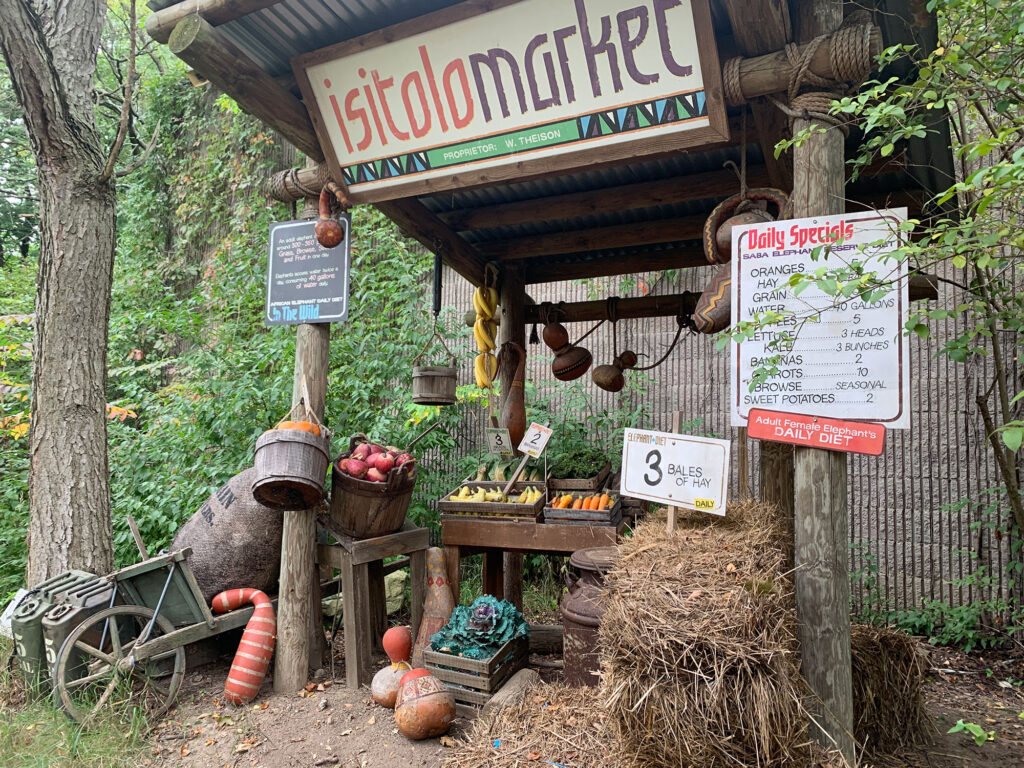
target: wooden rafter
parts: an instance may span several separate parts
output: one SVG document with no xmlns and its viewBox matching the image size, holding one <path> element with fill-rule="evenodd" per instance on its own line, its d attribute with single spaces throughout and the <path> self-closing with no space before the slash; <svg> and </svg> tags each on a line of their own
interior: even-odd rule
<svg viewBox="0 0 1024 768">
<path fill-rule="evenodd" d="M 593 190 L 440 213 L 439 215 L 453 230 L 460 231 L 520 225 L 531 223 L 613 213 L 617 211 L 641 209 L 707 199 L 719 199 L 738 191 L 738 179 L 730 169 Z M 748 186 L 762 186 L 768 182 L 768 176 L 763 166 L 748 169 Z"/>
<path fill-rule="evenodd" d="M 420 202 L 412 197 L 377 203 L 376 207 L 396 224 L 407 234 L 417 240 L 432 252 L 440 252 L 444 261 L 466 279 L 475 285 L 482 283 L 485 261 L 477 250 L 449 228 Z"/>
<path fill-rule="evenodd" d="M 197 13 L 213 26 L 218 26 L 243 16 L 277 4 L 284 0 L 185 0 L 155 12 L 149 16 L 146 22 L 147 33 L 154 39 L 162 43 L 167 43 L 177 23 L 190 14 Z"/>
<path fill-rule="evenodd" d="M 702 249 L 697 248 L 667 248 L 662 250 L 625 256 L 615 255 L 603 255 L 572 259 L 542 258 L 523 261 L 524 280 L 528 285 L 533 284 L 646 272 L 697 267 L 707 265 Z"/>
<path fill-rule="evenodd" d="M 204 77 L 237 101 L 242 110 L 256 117 L 274 129 L 307 155 L 318 161 L 324 160 L 324 156 L 305 107 L 299 100 L 283 89 L 268 75 L 240 48 L 199 15 L 194 12 L 178 22 L 168 41 L 171 52 L 193 67 Z"/>
<path fill-rule="evenodd" d="M 689 216 L 638 222 L 609 226 L 523 237 L 479 245 L 478 250 L 487 259 L 501 260 L 584 252 L 598 250 L 692 240 L 700 237 L 706 216 Z"/>
</svg>

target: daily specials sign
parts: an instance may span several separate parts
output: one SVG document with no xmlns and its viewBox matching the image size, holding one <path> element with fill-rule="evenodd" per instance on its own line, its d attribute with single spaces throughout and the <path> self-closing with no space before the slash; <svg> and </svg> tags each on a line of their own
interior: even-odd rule
<svg viewBox="0 0 1024 768">
<path fill-rule="evenodd" d="M 890 428 L 909 428 L 909 347 L 903 332 L 908 307 L 907 262 L 887 257 L 898 245 L 906 208 L 762 223 L 733 229 L 732 284 L 732 323 L 750 321 L 769 312 L 783 313 L 783 323 L 758 330 L 747 340 L 732 343 L 732 426 L 746 426 L 752 408 L 881 423 Z M 839 268 L 857 261 L 890 286 L 886 294 L 876 301 L 863 300 L 856 294 L 843 300 L 813 284 L 797 295 L 788 285 L 792 274 L 813 275 L 818 270 Z M 777 372 L 752 385 L 756 370 L 770 363 L 777 353 L 771 346 L 781 329 L 795 334 L 795 343 L 776 362 Z"/>
<path fill-rule="evenodd" d="M 461 4 L 296 58 L 292 64 L 320 139 L 355 202 L 371 202 L 517 177 L 540 171 L 557 171 L 726 139 L 727 125 L 707 0 L 495 0 Z"/>
</svg>

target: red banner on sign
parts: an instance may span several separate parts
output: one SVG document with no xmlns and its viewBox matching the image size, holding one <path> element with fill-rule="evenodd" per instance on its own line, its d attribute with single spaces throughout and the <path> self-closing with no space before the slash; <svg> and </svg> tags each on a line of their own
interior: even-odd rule
<svg viewBox="0 0 1024 768">
<path fill-rule="evenodd" d="M 748 418 L 748 435 L 754 438 L 843 452 L 877 455 L 882 454 L 886 427 L 880 423 L 854 421 L 757 409 L 751 409 Z"/>
</svg>

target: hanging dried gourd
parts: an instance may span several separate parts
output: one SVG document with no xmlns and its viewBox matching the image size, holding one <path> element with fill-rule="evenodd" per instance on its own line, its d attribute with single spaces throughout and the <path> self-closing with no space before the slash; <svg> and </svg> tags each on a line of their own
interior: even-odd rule
<svg viewBox="0 0 1024 768">
<path fill-rule="evenodd" d="M 339 185 L 332 181 L 328 183 L 322 188 L 319 199 L 319 218 L 314 227 L 316 238 L 320 245 L 325 248 L 333 248 L 337 246 L 344 240 L 345 234 L 344 228 L 339 221 L 332 213 L 332 201 L 336 199 L 342 210 L 344 210 L 351 206 L 344 191 Z"/>
<path fill-rule="evenodd" d="M 556 353 L 552 365 L 552 374 L 561 381 L 571 381 L 583 376 L 592 364 L 592 354 L 587 350 L 577 344 L 591 334 L 601 323 L 597 324 L 574 344 L 569 341 L 568 331 L 561 323 L 551 319 L 552 308 L 548 304 L 541 309 L 545 324 L 542 331 L 543 342 Z"/>
<path fill-rule="evenodd" d="M 677 331 L 673 340 L 664 354 L 655 362 L 646 366 L 638 366 L 638 355 L 630 350 L 625 350 L 620 355 L 617 351 L 617 319 L 616 312 L 618 297 L 612 297 L 607 300 L 608 319 L 612 325 L 613 363 L 597 366 L 592 373 L 592 380 L 596 386 L 610 392 L 620 392 L 625 384 L 624 371 L 629 370 L 647 371 L 655 368 L 665 361 L 680 339 L 683 328 L 693 328 L 692 318 L 682 310 L 682 306 L 677 317 Z"/>
<path fill-rule="evenodd" d="M 509 341 L 503 344 L 498 355 L 499 363 L 505 360 L 507 356 L 514 356 L 515 370 L 508 390 L 505 394 L 499 424 L 508 431 L 512 446 L 519 445 L 525 434 L 527 424 L 526 415 L 524 390 L 525 372 L 527 356 L 525 349 L 517 343 Z"/>
<path fill-rule="evenodd" d="M 715 207 L 705 223 L 702 238 L 705 257 L 709 263 L 722 265 L 709 280 L 696 305 L 693 316 L 694 327 L 701 333 L 714 334 L 727 328 L 731 321 L 731 271 L 732 235 L 734 227 L 776 220 L 784 216 L 790 200 L 783 191 L 772 188 L 747 189 L 745 179 L 745 143 L 743 166 L 739 171 L 741 190 L 738 194 L 731 196 Z M 774 214 L 767 209 L 774 205 Z"/>
</svg>

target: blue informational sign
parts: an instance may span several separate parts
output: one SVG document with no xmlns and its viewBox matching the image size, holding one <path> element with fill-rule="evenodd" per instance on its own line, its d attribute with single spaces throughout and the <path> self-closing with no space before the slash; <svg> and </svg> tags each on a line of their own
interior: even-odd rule
<svg viewBox="0 0 1024 768">
<path fill-rule="evenodd" d="M 314 231 L 315 221 L 290 221 L 273 223 L 270 228 L 265 315 L 264 320 L 267 325 L 344 322 L 347 318 L 349 287 L 351 218 L 347 213 L 338 217 L 344 231 L 344 240 L 337 246 L 328 250 L 318 243 Z"/>
</svg>

